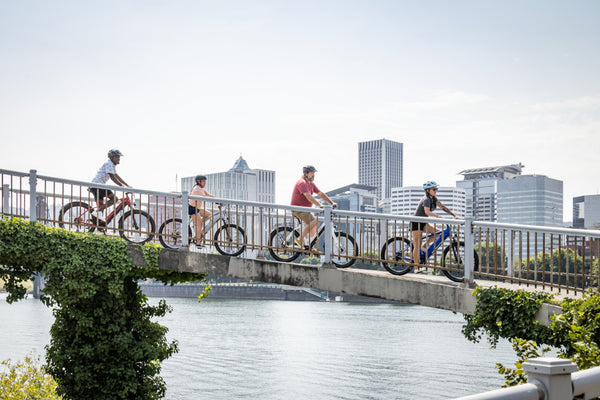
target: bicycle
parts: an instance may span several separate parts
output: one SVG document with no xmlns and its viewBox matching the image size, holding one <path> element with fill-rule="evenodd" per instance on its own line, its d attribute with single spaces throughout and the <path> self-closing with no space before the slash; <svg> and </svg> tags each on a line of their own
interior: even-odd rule
<svg viewBox="0 0 600 400">
<path fill-rule="evenodd" d="M 301 236 L 299 230 L 287 225 L 275 228 L 269 235 L 269 253 L 276 261 L 289 262 L 296 260 L 302 254 L 310 253 L 323 254 L 322 252 L 314 249 L 325 230 L 325 221 L 319 227 L 316 235 L 309 245 L 304 244 L 302 248 L 296 245 L 296 240 Z M 334 223 L 332 231 L 332 239 L 333 243 L 332 256 L 332 262 L 339 268 L 346 268 L 351 266 L 355 261 L 354 257 L 358 257 L 358 248 L 354 238 L 350 235 L 344 232 L 338 231 Z"/>
<path fill-rule="evenodd" d="M 243 253 L 246 248 L 246 236 L 243 228 L 235 224 L 229 222 L 229 217 L 228 212 L 224 211 L 222 205 L 218 204 L 219 211 L 213 215 L 205 226 L 202 236 L 196 240 L 200 240 L 204 238 L 211 228 L 219 224 L 221 225 L 216 229 L 214 237 L 214 243 L 215 247 L 220 254 L 228 256 L 237 256 Z M 176 249 L 182 246 L 181 238 L 182 226 L 182 218 L 172 218 L 165 221 L 159 228 L 158 235 L 160 243 L 166 248 Z M 193 236 L 195 225 L 191 216 L 189 216 L 188 231 L 189 242 Z"/>
<path fill-rule="evenodd" d="M 59 227 L 75 232 L 92 232 L 96 230 L 105 233 L 110 223 L 120 215 L 118 222 L 119 235 L 130 243 L 134 243 L 143 244 L 153 239 L 155 230 L 155 222 L 151 216 L 145 211 L 138 208 L 136 203 L 131 200 L 133 193 L 126 193 L 125 197 L 118 199 L 105 221 L 99 220 L 91 214 L 94 208 L 88 204 L 82 201 L 75 201 L 67 204 L 59 211 Z"/>
<path fill-rule="evenodd" d="M 424 236 L 424 240 L 435 235 L 437 236 L 433 243 L 426 250 L 420 249 L 420 264 L 425 264 L 431 255 L 434 254 L 446 239 L 452 237 L 449 244 L 443 251 L 441 260 L 442 268 L 442 272 L 451 280 L 455 282 L 464 282 L 464 241 L 460 241 L 456 232 L 452 233 L 450 225 L 447 225 L 445 229 Z M 414 265 L 413 256 L 413 245 L 411 241 L 402 236 L 399 236 L 388 239 L 381 249 L 381 264 L 387 271 L 395 275 L 403 275 L 409 272 Z M 478 272 L 479 262 L 477 253 L 474 250 L 474 270 Z"/>
</svg>

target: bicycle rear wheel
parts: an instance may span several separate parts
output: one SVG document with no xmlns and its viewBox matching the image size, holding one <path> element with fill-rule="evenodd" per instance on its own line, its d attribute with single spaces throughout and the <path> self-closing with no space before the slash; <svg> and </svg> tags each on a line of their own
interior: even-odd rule
<svg viewBox="0 0 600 400">
<path fill-rule="evenodd" d="M 455 282 L 464 282 L 464 270 L 465 248 L 464 242 L 459 242 L 453 241 L 450 245 L 445 248 L 443 252 L 442 261 L 443 273 L 451 280 Z M 474 250 L 474 271 L 478 271 L 479 261 L 477 253 Z"/>
<path fill-rule="evenodd" d="M 156 232 L 155 223 L 152 217 L 146 211 L 134 209 L 135 210 L 129 210 L 119 219 L 119 233 L 122 238 L 132 243 L 142 244 L 151 240 L 154 236 L 154 232 Z"/>
<path fill-rule="evenodd" d="M 287 226 L 281 226 L 272 231 L 269 238 L 269 253 L 275 260 L 285 262 L 290 262 L 298 258 L 300 254 L 297 247 L 294 249 L 294 240 L 300 237 L 299 231 Z"/>
<path fill-rule="evenodd" d="M 166 248 L 177 249 L 182 246 L 182 221 L 179 217 L 166 220 L 159 228 L 158 233 L 159 240 L 162 246 Z M 188 241 L 192 236 L 192 232 L 190 227 L 188 225 Z"/>
<path fill-rule="evenodd" d="M 344 232 L 335 232 L 336 239 L 334 240 L 331 257 L 331 261 L 339 268 L 346 268 L 351 266 L 356 260 L 354 257 L 358 256 L 358 248 L 353 237 Z"/>
<path fill-rule="evenodd" d="M 67 204 L 60 210 L 58 220 L 59 218 L 59 227 L 73 232 L 77 232 L 81 233 L 86 232 L 91 232 L 95 230 L 95 223 L 93 222 L 91 213 L 92 207 L 84 202 L 72 202 Z"/>
<path fill-rule="evenodd" d="M 227 224 L 218 228 L 214 236 L 215 247 L 220 254 L 228 256 L 237 256 L 243 253 L 246 247 L 246 238 L 244 230 L 240 227 L 234 224 Z"/>
<path fill-rule="evenodd" d="M 412 247 L 411 243 L 408 239 L 401 237 L 395 237 L 388 240 L 383 246 L 381 252 L 381 265 L 389 272 L 395 275 L 403 275 L 409 272 L 412 267 L 407 264 L 412 262 Z"/>
</svg>

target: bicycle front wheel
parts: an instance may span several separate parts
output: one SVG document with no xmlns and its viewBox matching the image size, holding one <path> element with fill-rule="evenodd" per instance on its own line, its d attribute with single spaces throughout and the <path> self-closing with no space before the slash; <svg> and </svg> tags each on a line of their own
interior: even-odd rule
<svg viewBox="0 0 600 400">
<path fill-rule="evenodd" d="M 182 220 L 179 218 L 174 218 L 166 221 L 160 226 L 158 232 L 159 240 L 162 246 L 166 248 L 177 249 L 182 246 Z M 190 227 L 188 225 L 188 241 L 192 236 L 192 232 Z"/>
<path fill-rule="evenodd" d="M 294 249 L 294 240 L 300 237 L 299 232 L 291 227 L 287 226 L 281 226 L 271 232 L 269 238 L 269 253 L 275 260 L 283 262 L 290 262 L 298 258 L 300 254 L 297 247 Z"/>
<path fill-rule="evenodd" d="M 215 247 L 220 254 L 228 256 L 237 256 L 243 253 L 246 247 L 246 238 L 244 230 L 240 227 L 234 224 L 227 224 L 218 228 L 214 237 Z"/>
<path fill-rule="evenodd" d="M 383 246 L 381 252 L 381 265 L 389 272 L 395 275 L 403 275 L 407 273 L 411 270 L 411 266 L 407 264 L 412 262 L 412 247 L 411 243 L 408 239 L 401 237 L 395 237 L 388 240 Z"/>
<path fill-rule="evenodd" d="M 344 232 L 335 232 L 335 238 L 332 251 L 331 260 L 338 268 L 346 268 L 351 266 L 356 260 L 354 257 L 358 256 L 358 248 L 353 237 Z"/>
<path fill-rule="evenodd" d="M 465 249 L 465 245 L 463 241 L 459 242 L 453 241 L 450 245 L 445 248 L 443 252 L 442 262 L 443 272 L 449 279 L 455 282 L 464 282 L 464 271 Z M 477 253 L 474 250 L 474 271 L 478 271 L 479 261 Z"/>
<path fill-rule="evenodd" d="M 59 218 L 59 227 L 73 232 L 77 232 L 81 233 L 86 232 L 91 232 L 95 230 L 95 225 L 92 219 L 91 213 L 92 209 L 91 206 L 84 202 L 72 202 L 67 204 L 60 210 L 58 220 Z"/>
<path fill-rule="evenodd" d="M 119 233 L 122 238 L 132 243 L 142 244 L 152 240 L 156 231 L 154 219 L 145 211 L 136 209 L 125 212 L 119 221 Z"/>
</svg>

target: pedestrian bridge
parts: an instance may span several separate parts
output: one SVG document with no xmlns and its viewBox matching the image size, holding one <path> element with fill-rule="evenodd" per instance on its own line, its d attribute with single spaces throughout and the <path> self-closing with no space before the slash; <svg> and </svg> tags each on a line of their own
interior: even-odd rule
<svg viewBox="0 0 600 400">
<path fill-rule="evenodd" d="M 38 175 L 36 170 L 25 173 L 0 169 L 2 192 L 1 215 L 18 217 L 77 232 L 95 232 L 106 235 L 120 236 L 133 243 L 155 243 L 164 247 L 160 257 L 160 268 L 225 276 L 382 298 L 467 313 L 473 310 L 475 304 L 470 291 L 475 286 L 499 286 L 553 292 L 565 296 L 576 296 L 590 289 L 597 290 L 599 278 L 600 231 L 593 231 L 493 223 L 468 220 L 449 220 L 344 211 L 330 208 L 317 209 L 224 199 L 193 197 L 186 192 L 174 193 L 127 189 L 127 193 L 119 186 L 93 184 L 113 190 L 121 201 L 111 209 L 106 221 L 97 220 L 91 213 L 96 205 L 90 191 L 91 183 Z M 447 236 L 440 236 L 438 246 L 432 250 L 424 265 L 412 263 L 409 226 L 411 221 L 434 222 L 439 229 L 447 231 Z M 313 213 L 319 225 L 319 237 L 312 244 L 296 245 L 293 240 L 304 227 L 292 214 L 293 210 Z M 203 237 L 197 237 L 197 230 L 188 214 L 188 200 L 201 200 L 214 217 L 205 224 Z M 407 270 L 426 267 L 429 274 L 401 274 Z M 202 241 L 205 247 L 195 252 L 191 241 Z"/>
</svg>

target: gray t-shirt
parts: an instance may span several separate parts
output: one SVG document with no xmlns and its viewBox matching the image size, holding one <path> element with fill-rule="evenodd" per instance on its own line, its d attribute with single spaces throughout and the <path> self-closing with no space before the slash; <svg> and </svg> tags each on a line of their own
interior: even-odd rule
<svg viewBox="0 0 600 400">
<path fill-rule="evenodd" d="M 431 197 L 431 198 L 426 195 L 420 200 L 414 215 L 417 216 L 427 217 L 427 214 L 425 212 L 425 207 L 429 208 L 431 212 L 432 211 L 436 210 L 438 200 L 435 196 Z"/>
</svg>

